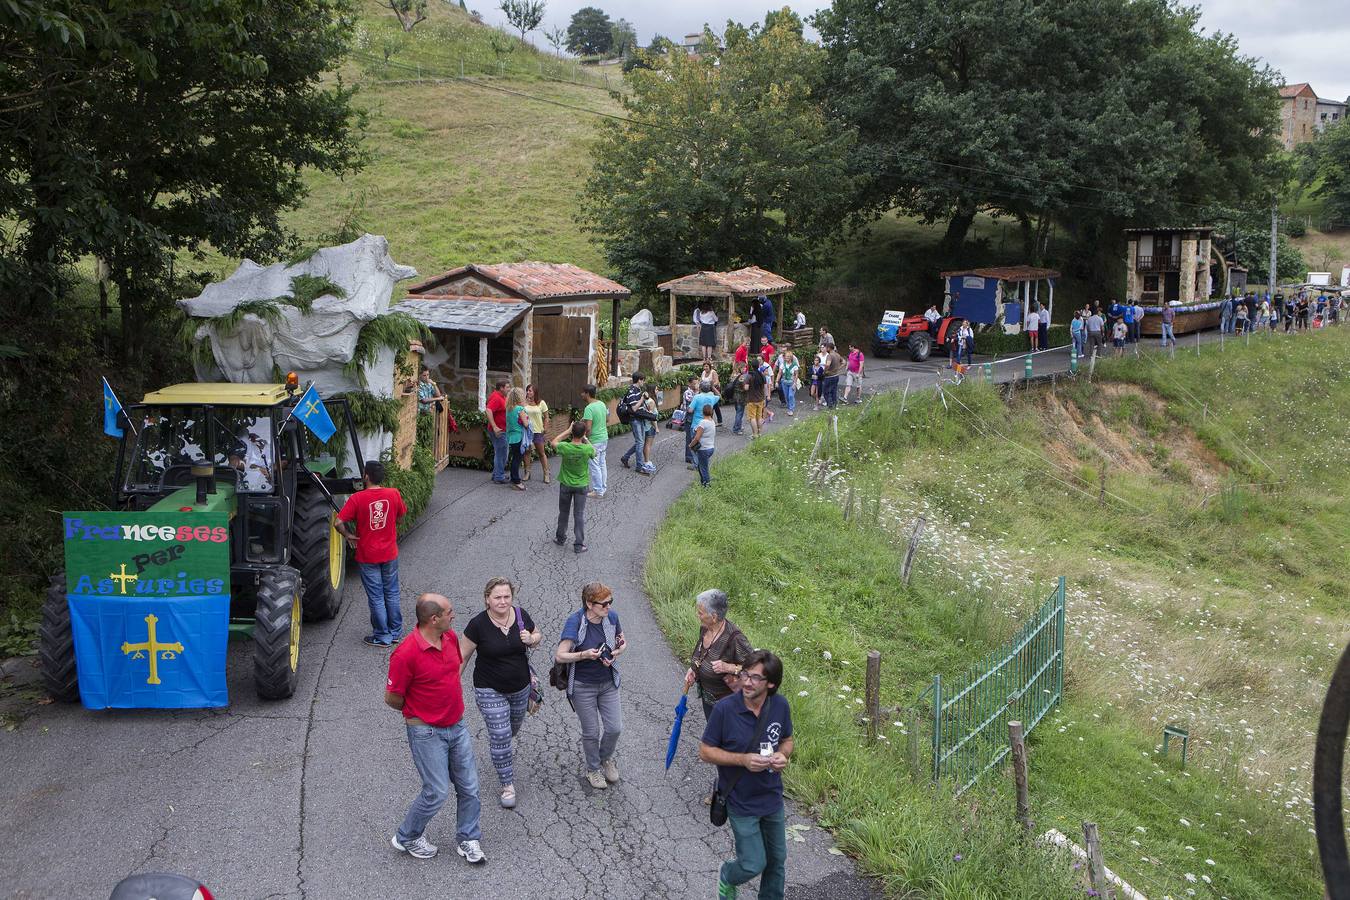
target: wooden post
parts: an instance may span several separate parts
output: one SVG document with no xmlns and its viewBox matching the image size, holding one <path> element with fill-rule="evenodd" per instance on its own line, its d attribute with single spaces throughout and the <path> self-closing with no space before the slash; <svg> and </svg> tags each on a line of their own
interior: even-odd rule
<svg viewBox="0 0 1350 900">
<path fill-rule="evenodd" d="M 902 397 L 902 404 L 900 412 L 900 416 L 903 416 L 910 387 L 911 379 L 907 379 Z"/>
<path fill-rule="evenodd" d="M 732 341 L 735 302 L 735 296 L 729 293 L 727 297 L 726 322 L 726 329 L 724 335 L 724 352 L 730 355 L 733 350 Z"/>
<path fill-rule="evenodd" d="M 813 467 L 819 456 L 824 435 L 824 431 L 818 433 L 814 446 L 808 461 L 808 468 Z"/>
<path fill-rule="evenodd" d="M 675 292 L 672 290 L 668 292 L 669 296 L 669 325 L 671 330 L 672 348 L 672 356 L 675 356 L 675 333 L 677 310 L 677 300 Z"/>
<path fill-rule="evenodd" d="M 1028 837 L 1032 837 L 1032 822 L 1030 817 L 1028 792 L 1027 761 L 1022 722 L 1011 720 L 1008 724 L 1013 769 L 1016 793 L 1016 816 Z"/>
<path fill-rule="evenodd" d="M 869 741 L 876 741 L 881 713 L 880 708 L 880 673 L 881 653 L 876 650 L 869 650 L 867 656 L 865 691 L 865 703 L 867 714 L 867 731 Z"/>
<path fill-rule="evenodd" d="M 1103 458 L 1099 468 L 1099 488 L 1098 501 L 1099 505 L 1103 505 L 1106 491 L 1106 462 Z"/>
<path fill-rule="evenodd" d="M 615 376 L 619 375 L 618 366 L 619 338 L 619 306 L 620 302 L 618 297 L 613 297 L 612 301 L 611 324 L 611 344 L 609 373 Z"/>
<path fill-rule="evenodd" d="M 1106 877 L 1097 824 L 1086 820 L 1083 824 L 1084 844 L 1087 855 L 1089 879 L 1092 887 L 1103 900 L 1114 900 L 1115 894 L 1110 883 Z"/>
<path fill-rule="evenodd" d="M 854 504 L 854 487 L 850 484 L 846 497 L 844 512 L 844 521 L 850 521 Z"/>
<path fill-rule="evenodd" d="M 840 451 L 840 441 L 838 427 L 838 415 L 831 415 L 833 433 L 835 444 L 835 455 L 839 455 Z"/>
<path fill-rule="evenodd" d="M 919 517 L 914 524 L 909 541 L 908 547 L 902 565 L 902 581 L 908 586 L 911 576 L 913 563 L 926 522 L 925 517 Z"/>
</svg>

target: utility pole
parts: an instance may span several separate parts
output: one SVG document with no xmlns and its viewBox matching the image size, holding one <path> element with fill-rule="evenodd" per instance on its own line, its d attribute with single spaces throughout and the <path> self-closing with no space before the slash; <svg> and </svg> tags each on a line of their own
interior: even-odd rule
<svg viewBox="0 0 1350 900">
<path fill-rule="evenodd" d="M 1269 288 L 1268 292 L 1273 303 L 1277 280 L 1277 255 L 1278 223 L 1279 219 L 1277 194 L 1272 194 L 1272 211 L 1269 258 L 1269 273 L 1268 278 Z"/>
</svg>

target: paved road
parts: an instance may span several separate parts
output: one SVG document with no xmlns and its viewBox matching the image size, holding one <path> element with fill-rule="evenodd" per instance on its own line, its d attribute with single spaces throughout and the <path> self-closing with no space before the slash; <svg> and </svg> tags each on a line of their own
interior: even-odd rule
<svg viewBox="0 0 1350 900">
<path fill-rule="evenodd" d="M 58 704 L 33 708 L 14 732 L 0 732 L 0 751 L 10 768 L 0 785 L 0 807 L 11 824 L 0 838 L 0 894 L 11 897 L 103 897 L 127 873 L 168 870 L 193 874 L 226 898 L 420 897 L 448 891 L 466 897 L 707 897 L 714 893 L 717 865 L 731 852 L 729 831 L 710 827 L 701 800 L 712 773 L 695 759 L 702 712 L 691 710 L 677 762 L 667 773 L 661 763 L 683 667 L 666 645 L 640 587 L 645 550 L 666 509 L 696 476 L 684 468 L 675 434 L 663 428 L 656 455 L 663 471 L 647 480 L 616 464 L 629 441 L 620 435 L 610 447 L 611 490 L 588 508 L 588 553 L 580 556 L 551 542 L 557 489 L 532 482 L 523 494 L 490 483 L 483 472 L 451 469 L 440 476 L 428 516 L 402 544 L 401 587 L 406 622 L 418 592 L 435 589 L 453 598 L 460 626 L 482 607 L 481 588 L 489 576 L 508 574 L 552 647 L 585 582 L 600 580 L 612 586 L 631 651 L 622 659 L 625 728 L 617 757 L 625 780 L 610 791 L 595 792 L 582 781 L 577 724 L 562 695 L 548 688 L 547 706 L 523 728 L 517 763 L 518 809 L 500 810 L 480 716 L 469 702 L 484 800 L 482 822 L 488 865 L 471 869 L 454 854 L 452 805 L 433 821 L 429 836 L 446 850 L 434 861 L 418 861 L 394 852 L 388 842 L 417 788 L 400 718 L 381 703 L 387 653 L 361 644 L 369 625 L 363 593 L 352 576 L 338 620 L 304 630 L 301 686 L 290 701 L 263 703 L 254 698 L 248 643 L 232 644 L 228 668 L 232 706 L 223 710 L 95 712 Z M 863 898 L 875 892 L 844 857 L 828 853 L 830 836 L 814 824 L 790 845 L 789 897 Z M 869 389 L 932 385 L 939 367 L 892 360 L 871 362 Z M 726 432 L 719 439 L 719 456 L 744 443 Z M 1021 377 L 1021 365 L 998 366 L 999 377 Z M 1045 371 L 1064 368 L 1063 354 L 1050 354 Z M 29 661 L 20 662 L 20 680 L 32 677 Z M 536 671 L 547 669 L 547 654 L 537 653 Z M 812 825 L 794 811 L 793 824 Z"/>
</svg>

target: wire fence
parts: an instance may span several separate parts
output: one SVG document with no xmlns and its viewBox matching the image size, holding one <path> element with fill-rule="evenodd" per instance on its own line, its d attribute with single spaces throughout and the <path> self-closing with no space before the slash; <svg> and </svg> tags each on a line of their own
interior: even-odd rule
<svg viewBox="0 0 1350 900">
<path fill-rule="evenodd" d="M 935 782 L 950 777 L 955 783 L 957 796 L 973 785 L 985 774 L 1000 765 L 1009 752 L 1007 722 L 1021 721 L 1027 734 L 1063 699 L 1065 612 L 1065 580 L 1060 576 L 1056 588 L 1037 611 L 1005 645 L 993 651 L 962 680 L 944 685 L 940 674 L 920 696 L 920 703 L 932 696 L 932 774 Z"/>
</svg>

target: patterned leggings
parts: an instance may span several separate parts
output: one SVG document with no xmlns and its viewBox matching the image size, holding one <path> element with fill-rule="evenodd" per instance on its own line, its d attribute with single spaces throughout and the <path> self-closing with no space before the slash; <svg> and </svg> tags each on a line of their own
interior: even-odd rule
<svg viewBox="0 0 1350 900">
<path fill-rule="evenodd" d="M 514 783 L 512 738 L 517 734 L 526 715 L 530 689 L 529 685 L 519 691 L 511 694 L 504 694 L 490 688 L 474 688 L 476 704 L 487 725 L 491 761 L 503 786 Z"/>
</svg>

